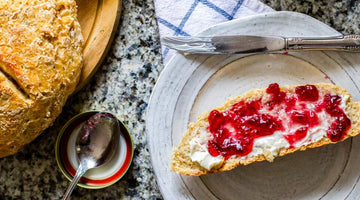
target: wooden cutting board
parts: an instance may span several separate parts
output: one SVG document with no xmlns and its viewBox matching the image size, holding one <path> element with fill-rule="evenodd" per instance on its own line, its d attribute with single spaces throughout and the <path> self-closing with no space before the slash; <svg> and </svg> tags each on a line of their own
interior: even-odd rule
<svg viewBox="0 0 360 200">
<path fill-rule="evenodd" d="M 78 7 L 78 18 L 81 26 L 84 39 L 84 64 L 83 69 L 78 86 L 76 91 L 82 88 L 90 79 L 94 74 L 101 64 L 105 57 L 110 47 L 116 31 L 120 18 L 121 10 L 121 6 L 122 0 L 76 0 Z"/>
</svg>

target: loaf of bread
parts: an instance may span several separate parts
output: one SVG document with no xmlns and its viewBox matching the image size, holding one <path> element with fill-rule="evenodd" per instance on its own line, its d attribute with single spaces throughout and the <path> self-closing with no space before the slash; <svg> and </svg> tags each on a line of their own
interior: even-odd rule
<svg viewBox="0 0 360 200">
<path fill-rule="evenodd" d="M 359 133 L 360 129 L 360 103 L 353 100 L 349 93 L 339 86 L 322 83 L 310 85 L 287 86 L 279 87 L 277 83 L 269 85 L 268 89 L 261 89 L 253 90 L 243 95 L 230 99 L 226 103 L 212 111 L 208 111 L 202 114 L 195 123 L 190 123 L 188 129 L 184 134 L 177 148 L 173 149 L 170 162 L 170 169 L 181 174 L 196 176 L 230 170 L 239 165 L 246 165 L 254 162 L 267 160 L 271 162 L 276 158 L 296 151 L 300 151 L 342 141 Z"/>
<path fill-rule="evenodd" d="M 32 141 L 43 131 L 52 124 L 55 119 L 60 113 L 65 102 L 69 95 L 74 91 L 80 76 L 82 65 L 82 45 L 83 39 L 79 23 L 77 19 L 77 8 L 75 0 L 0 0 L 0 157 L 16 153 L 26 144 Z"/>
</svg>

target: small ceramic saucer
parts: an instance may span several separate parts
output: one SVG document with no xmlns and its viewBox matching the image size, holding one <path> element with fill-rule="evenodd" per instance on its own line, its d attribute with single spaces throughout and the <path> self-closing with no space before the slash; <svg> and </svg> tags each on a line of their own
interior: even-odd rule
<svg viewBox="0 0 360 200">
<path fill-rule="evenodd" d="M 131 137 L 125 125 L 119 120 L 121 131 L 119 146 L 112 160 L 107 163 L 106 164 L 90 170 L 80 179 L 78 186 L 89 189 L 100 189 L 111 185 L 121 179 L 128 169 L 131 163 L 133 156 L 133 145 Z M 77 115 L 67 122 L 61 130 L 57 139 L 55 149 L 56 159 L 61 171 L 70 182 L 73 178 L 79 165 L 75 150 L 75 144 L 76 138 L 83 123 L 91 116 L 99 111 L 89 111 Z"/>
</svg>

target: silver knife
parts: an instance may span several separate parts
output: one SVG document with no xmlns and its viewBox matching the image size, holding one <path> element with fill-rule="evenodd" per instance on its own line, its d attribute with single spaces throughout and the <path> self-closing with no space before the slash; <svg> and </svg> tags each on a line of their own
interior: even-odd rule
<svg viewBox="0 0 360 200">
<path fill-rule="evenodd" d="M 237 54 L 244 53 L 267 52 L 281 51 L 304 50 L 338 50 L 356 52 L 360 52 L 360 35 L 353 35 L 330 37 L 291 37 L 269 36 L 238 35 L 237 35 L 220 35 L 209 37 L 198 36 L 185 36 L 163 37 L 161 39 L 162 44 L 172 49 L 182 52 L 198 54 Z"/>
</svg>

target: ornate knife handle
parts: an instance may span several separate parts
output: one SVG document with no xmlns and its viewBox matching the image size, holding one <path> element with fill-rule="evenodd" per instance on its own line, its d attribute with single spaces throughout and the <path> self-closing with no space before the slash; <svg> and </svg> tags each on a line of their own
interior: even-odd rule
<svg viewBox="0 0 360 200">
<path fill-rule="evenodd" d="M 286 45 L 285 50 L 342 50 L 347 51 L 360 52 L 360 35 L 346 35 L 348 36 L 330 37 L 322 37 L 324 38 L 319 37 L 315 38 L 297 37 L 287 38 L 285 39 Z"/>
</svg>

